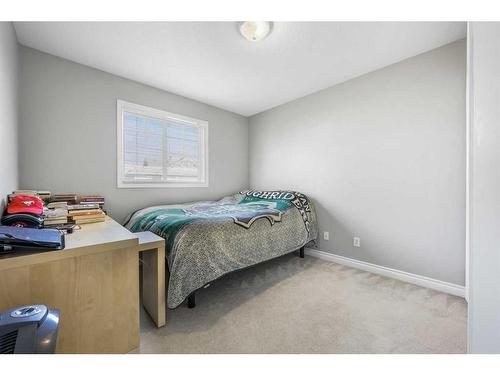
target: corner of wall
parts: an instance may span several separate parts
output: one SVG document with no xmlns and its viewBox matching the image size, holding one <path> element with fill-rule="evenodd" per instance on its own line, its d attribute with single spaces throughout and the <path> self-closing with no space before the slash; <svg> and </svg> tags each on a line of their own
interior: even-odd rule
<svg viewBox="0 0 500 375">
<path fill-rule="evenodd" d="M 19 113 L 19 50 L 16 33 L 12 22 L 0 22 L 0 79 L 3 83 L 0 89 L 0 111 L 3 116 L 2 122 L 0 124 L 0 136 L 3 141 L 0 150 L 0 216 L 2 215 L 6 204 L 6 196 L 13 190 L 17 189 L 19 184 L 18 145 Z"/>
</svg>

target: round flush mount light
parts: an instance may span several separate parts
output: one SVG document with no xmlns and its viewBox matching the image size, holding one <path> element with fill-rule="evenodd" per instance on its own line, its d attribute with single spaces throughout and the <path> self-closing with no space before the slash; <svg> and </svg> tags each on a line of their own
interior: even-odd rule
<svg viewBox="0 0 500 375">
<path fill-rule="evenodd" d="M 246 21 L 240 23 L 239 28 L 240 32 L 244 38 L 250 41 L 255 42 L 260 41 L 267 37 L 270 33 L 272 29 L 272 22 L 264 21 L 257 22 L 253 21 Z"/>
</svg>

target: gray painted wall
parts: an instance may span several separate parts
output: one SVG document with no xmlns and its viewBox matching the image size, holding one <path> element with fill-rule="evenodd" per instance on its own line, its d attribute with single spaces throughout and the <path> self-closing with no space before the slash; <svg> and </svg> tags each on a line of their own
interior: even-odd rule
<svg viewBox="0 0 500 375">
<path fill-rule="evenodd" d="M 4 211 L 6 195 L 14 190 L 18 188 L 18 141 L 17 137 L 18 119 L 18 45 L 14 29 L 12 23 L 8 22 L 0 22 L 0 112 L 2 116 L 0 123 L 0 217 Z"/>
<path fill-rule="evenodd" d="M 457 284 L 464 285 L 465 229 L 465 106 L 466 41 L 462 40 L 264 112 L 250 118 L 250 184 L 255 189 L 292 189 L 304 192 L 312 198 L 317 208 L 320 231 L 330 231 L 330 241 L 319 240 L 320 250 Z M 361 248 L 352 247 L 353 235 L 361 238 Z"/>
<path fill-rule="evenodd" d="M 469 312 L 468 316 L 469 328 L 469 351 L 473 353 L 500 353 L 500 145 L 500 73 L 500 22 L 472 22 L 470 26 L 470 86 L 469 90 L 470 100 L 470 131 L 469 154 L 470 167 L 469 174 L 469 191 L 470 203 L 469 226 Z"/>
<path fill-rule="evenodd" d="M 459 41 L 265 112 L 248 119 L 241 116 L 21 46 L 20 123 L 20 187 L 46 189 L 58 192 L 100 193 L 106 196 L 109 213 L 119 221 L 135 209 L 154 204 L 217 198 L 248 187 L 249 181 L 254 188 L 300 190 L 311 196 L 317 207 L 321 231 L 330 231 L 330 241 L 318 241 L 321 250 L 458 284 L 464 285 L 465 166 L 465 41 Z M 116 102 L 117 98 L 207 120 L 210 124 L 210 186 L 206 188 L 170 189 L 116 189 Z M 352 247 L 353 235 L 361 237 L 361 248 Z"/>
<path fill-rule="evenodd" d="M 84 194 L 103 194 L 107 201 L 106 205 L 112 217 L 120 221 L 133 210 L 153 204 L 215 199 L 248 187 L 248 119 L 239 115 L 78 64 L 25 47 L 21 47 L 20 122 L 20 188 L 48 189 L 55 193 L 74 192 Z M 116 102 L 118 98 L 128 101 L 209 121 L 209 188 L 197 188 L 117 189 L 116 182 Z"/>
</svg>

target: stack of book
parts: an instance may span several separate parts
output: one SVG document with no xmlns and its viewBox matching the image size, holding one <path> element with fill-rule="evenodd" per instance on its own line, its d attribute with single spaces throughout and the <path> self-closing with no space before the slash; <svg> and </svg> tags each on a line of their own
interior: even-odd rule
<svg viewBox="0 0 500 375">
<path fill-rule="evenodd" d="M 66 202 L 54 202 L 48 204 L 44 209 L 44 219 L 43 223 L 44 227 L 57 226 L 57 225 L 66 224 L 68 221 L 68 211 Z"/>
<path fill-rule="evenodd" d="M 61 202 L 65 202 L 69 205 L 72 205 L 77 203 L 77 195 L 75 194 L 56 194 L 51 197 L 50 202 L 53 203 Z"/>
<path fill-rule="evenodd" d="M 80 194 L 79 199 L 80 204 L 95 204 L 99 205 L 99 208 L 103 208 L 105 200 L 103 196 L 99 195 L 81 195 Z"/>
<path fill-rule="evenodd" d="M 101 222 L 105 221 L 105 214 L 97 203 L 86 204 L 68 205 L 68 215 L 72 221 L 76 224 L 85 224 L 92 223 Z"/>
</svg>

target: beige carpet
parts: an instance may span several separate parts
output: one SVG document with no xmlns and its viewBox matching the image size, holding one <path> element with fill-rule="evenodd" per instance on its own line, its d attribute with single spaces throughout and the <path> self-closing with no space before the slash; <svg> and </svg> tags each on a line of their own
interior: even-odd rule
<svg viewBox="0 0 500 375">
<path fill-rule="evenodd" d="M 255 267 L 228 275 L 197 294 L 197 308 L 189 309 L 184 305 L 174 310 L 167 310 L 167 325 L 159 330 L 155 328 L 143 310 L 141 317 L 141 353 L 464 353 L 466 349 L 466 303 L 463 299 L 307 256 L 303 260 L 293 253 Z"/>
</svg>

